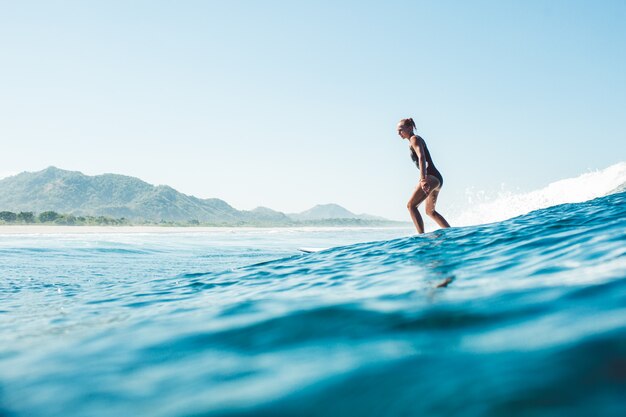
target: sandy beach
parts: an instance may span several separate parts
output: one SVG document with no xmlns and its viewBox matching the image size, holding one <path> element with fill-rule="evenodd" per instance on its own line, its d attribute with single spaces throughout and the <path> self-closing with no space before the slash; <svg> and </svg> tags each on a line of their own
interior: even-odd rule
<svg viewBox="0 0 626 417">
<path fill-rule="evenodd" d="M 235 230 L 244 228 L 222 227 L 189 227 L 145 226 L 68 226 L 46 225 L 2 225 L 0 228 L 0 235 L 33 234 L 86 234 L 119 233 L 179 233 L 202 232 Z"/>
<path fill-rule="evenodd" d="M 49 225 L 0 225 L 0 236 L 5 235 L 40 235 L 63 234 L 106 234 L 135 233 L 139 234 L 154 233 L 206 233 L 246 231 L 265 231 L 278 229 L 282 230 L 323 231 L 358 230 L 390 230 L 407 228 L 407 226 L 393 226 L 383 227 L 361 226 L 311 226 L 289 227 L 262 227 L 240 226 L 236 227 L 230 226 L 226 227 L 185 227 L 163 226 L 71 226 Z"/>
</svg>

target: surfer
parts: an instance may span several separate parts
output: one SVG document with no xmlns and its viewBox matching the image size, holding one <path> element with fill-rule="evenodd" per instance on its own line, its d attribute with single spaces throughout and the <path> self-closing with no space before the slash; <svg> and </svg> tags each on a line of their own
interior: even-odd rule
<svg viewBox="0 0 626 417">
<path fill-rule="evenodd" d="M 410 198 L 407 207 L 409 211 L 413 222 L 419 234 L 424 233 L 424 224 L 421 216 L 418 210 L 418 206 L 426 200 L 425 210 L 427 215 L 433 219 L 441 228 L 448 228 L 450 225 L 441 214 L 436 211 L 435 207 L 439 193 L 443 184 L 443 178 L 440 172 L 436 169 L 424 139 L 414 133 L 416 126 L 412 118 L 400 120 L 397 126 L 397 131 L 402 139 L 408 139 L 410 143 L 410 147 L 411 157 L 420 171 L 420 181 Z"/>
</svg>

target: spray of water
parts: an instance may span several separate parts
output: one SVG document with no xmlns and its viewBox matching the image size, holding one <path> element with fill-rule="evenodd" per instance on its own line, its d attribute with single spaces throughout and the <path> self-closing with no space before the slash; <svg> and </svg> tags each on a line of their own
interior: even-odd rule
<svg viewBox="0 0 626 417">
<path fill-rule="evenodd" d="M 626 190 L 626 162 L 621 162 L 604 169 L 586 173 L 577 177 L 559 180 L 549 184 L 541 189 L 529 192 L 513 192 L 502 189 L 496 196 L 488 196 L 485 192 L 473 190 L 467 190 L 467 209 L 453 219 L 454 226 L 464 226 L 482 224 L 501 221 L 539 209 L 566 203 L 576 203 L 586 201 L 613 193 Z"/>
</svg>

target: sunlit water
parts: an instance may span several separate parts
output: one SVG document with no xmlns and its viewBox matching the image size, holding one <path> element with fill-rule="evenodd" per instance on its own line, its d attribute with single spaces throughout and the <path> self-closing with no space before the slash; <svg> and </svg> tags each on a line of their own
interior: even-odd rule
<svg viewBox="0 0 626 417">
<path fill-rule="evenodd" d="M 626 403 L 626 193 L 622 192 L 586 202 L 554 206 L 498 223 L 440 230 L 421 236 L 410 236 L 411 229 L 231 229 L 189 233 L 62 235 L 0 235 L 0 416 L 260 416 L 623 416 Z M 304 255 L 298 247 L 333 247 L 324 251 Z"/>
</svg>

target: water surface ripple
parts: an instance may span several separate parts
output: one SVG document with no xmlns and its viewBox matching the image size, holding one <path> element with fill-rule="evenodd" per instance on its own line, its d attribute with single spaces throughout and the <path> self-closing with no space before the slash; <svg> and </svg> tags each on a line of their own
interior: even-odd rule
<svg viewBox="0 0 626 417">
<path fill-rule="evenodd" d="M 122 235 L 113 240 L 79 237 L 0 237 L 0 416 L 117 416 L 121 415 L 182 416 L 566 416 L 623 416 L 626 403 L 626 192 L 583 203 L 560 205 L 498 223 L 442 230 L 420 236 L 402 237 L 404 231 L 313 231 L 271 230 L 209 237 L 191 234 L 150 236 Z M 297 246 L 328 246 L 352 241 L 362 242 L 308 254 L 297 252 Z"/>
</svg>

